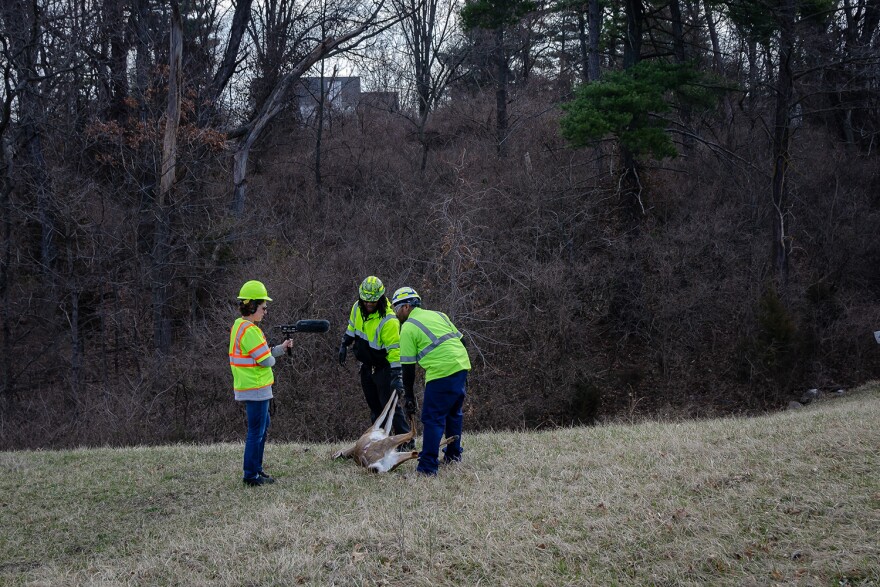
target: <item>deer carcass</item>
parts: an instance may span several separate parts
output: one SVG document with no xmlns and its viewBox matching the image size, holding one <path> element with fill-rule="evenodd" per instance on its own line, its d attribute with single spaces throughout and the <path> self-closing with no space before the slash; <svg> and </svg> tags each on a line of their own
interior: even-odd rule
<svg viewBox="0 0 880 587">
<path fill-rule="evenodd" d="M 352 459 L 359 465 L 373 472 L 380 473 L 390 472 L 406 461 L 418 458 L 418 451 L 410 451 L 398 452 L 398 448 L 412 440 L 415 436 L 415 418 L 410 418 L 410 433 L 389 436 L 398 399 L 397 392 L 393 391 L 382 412 L 371 427 L 359 438 L 353 447 L 338 452 L 333 455 L 334 459 L 344 458 Z M 442 447 L 456 439 L 454 437 L 445 440 Z"/>
</svg>

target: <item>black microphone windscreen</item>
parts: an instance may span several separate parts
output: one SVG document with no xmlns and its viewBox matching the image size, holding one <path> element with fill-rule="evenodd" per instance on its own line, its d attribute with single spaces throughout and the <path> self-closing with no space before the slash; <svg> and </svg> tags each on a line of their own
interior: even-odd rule
<svg viewBox="0 0 880 587">
<path fill-rule="evenodd" d="M 297 332 L 312 333 L 323 333 L 329 331 L 330 326 L 329 321 L 325 320 L 311 319 L 304 319 L 296 322 L 296 328 Z"/>
</svg>

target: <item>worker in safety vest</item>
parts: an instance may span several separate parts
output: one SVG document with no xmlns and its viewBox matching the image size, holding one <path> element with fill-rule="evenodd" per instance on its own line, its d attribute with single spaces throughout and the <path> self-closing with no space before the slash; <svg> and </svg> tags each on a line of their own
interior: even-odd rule
<svg viewBox="0 0 880 587">
<path fill-rule="evenodd" d="M 264 284 L 253 279 L 243 285 L 238 296 L 241 317 L 235 321 L 230 331 L 229 348 L 229 361 L 232 372 L 235 400 L 242 402 L 246 410 L 248 427 L 243 460 L 243 482 L 250 487 L 274 483 L 275 479 L 263 470 L 263 457 L 268 428 L 270 423 L 269 404 L 273 397 L 272 390 L 274 379 L 272 368 L 276 358 L 292 346 L 292 340 L 288 339 L 281 344 L 270 349 L 263 333 L 257 325 L 265 316 L 267 302 L 272 301 Z"/>
<path fill-rule="evenodd" d="M 401 371 L 399 341 L 399 323 L 385 295 L 385 288 L 380 279 L 374 276 L 367 276 L 359 286 L 359 299 L 351 308 L 348 325 L 339 348 L 338 357 L 340 365 L 344 365 L 348 348 L 352 343 L 355 357 L 360 363 L 360 378 L 363 392 L 371 413 L 371 423 L 379 417 L 390 397 L 393 389 L 398 391 L 398 396 L 402 397 L 403 387 Z M 399 403 L 391 420 L 395 434 L 409 433 L 410 427 L 403 413 L 402 407 Z M 414 444 L 411 440 L 402 450 L 411 450 Z"/>
<path fill-rule="evenodd" d="M 439 447 L 442 436 L 458 438 L 444 449 L 444 463 L 461 461 L 462 455 L 461 439 L 463 423 L 463 404 L 466 394 L 467 375 L 471 367 L 467 352 L 462 343 L 462 336 L 445 313 L 422 309 L 420 295 L 411 287 L 404 287 L 397 290 L 392 297 L 392 306 L 401 324 L 400 341 L 400 356 L 405 394 L 405 410 L 408 417 L 415 409 L 414 383 L 416 362 L 425 370 L 425 385 L 421 416 L 423 427 L 423 446 L 419 457 L 418 472 L 428 475 L 436 475 L 438 469 Z"/>
</svg>

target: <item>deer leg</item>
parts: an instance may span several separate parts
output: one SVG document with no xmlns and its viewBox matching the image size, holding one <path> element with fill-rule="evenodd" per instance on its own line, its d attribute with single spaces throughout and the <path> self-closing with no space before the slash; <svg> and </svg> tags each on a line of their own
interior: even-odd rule
<svg viewBox="0 0 880 587">
<path fill-rule="evenodd" d="M 418 459 L 418 451 L 412 451 L 410 452 L 391 452 L 382 459 L 366 467 L 372 472 L 379 473 L 389 472 L 395 469 L 408 460 Z"/>
<path fill-rule="evenodd" d="M 389 438 L 395 448 L 415 438 L 416 434 L 415 421 L 413 417 L 410 422 L 411 424 L 409 432 L 395 435 Z"/>
<path fill-rule="evenodd" d="M 393 422 L 393 415 L 396 409 L 397 401 L 397 394 L 396 390 L 393 390 L 388 402 L 384 409 L 380 420 L 387 417 L 384 427 L 384 431 L 387 437 L 390 433 Z"/>
<path fill-rule="evenodd" d="M 439 448 L 442 448 L 449 445 L 457 439 L 458 439 L 458 436 L 447 437 L 443 442 L 440 443 Z"/>
<path fill-rule="evenodd" d="M 347 449 L 339 451 L 334 454 L 332 458 L 335 459 L 342 459 L 340 458 L 348 459 L 352 458 L 355 452 L 356 446 L 353 446 Z"/>
<path fill-rule="evenodd" d="M 383 423 L 388 415 L 393 400 L 396 400 L 396 391 L 393 391 L 391 397 L 381 413 L 374 423 L 372 429 L 377 431 L 383 427 Z M 387 429 L 386 434 L 387 436 Z"/>
</svg>

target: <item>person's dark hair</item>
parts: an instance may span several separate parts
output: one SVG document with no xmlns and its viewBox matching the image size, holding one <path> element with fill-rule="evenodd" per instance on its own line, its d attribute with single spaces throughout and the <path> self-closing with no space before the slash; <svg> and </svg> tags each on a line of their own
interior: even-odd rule
<svg viewBox="0 0 880 587">
<path fill-rule="evenodd" d="M 243 317 L 246 317 L 256 313 L 257 309 L 265 300 L 241 300 L 239 307 L 240 312 Z"/>
<path fill-rule="evenodd" d="M 375 311 L 379 312 L 380 315 L 384 315 L 389 307 L 390 303 L 387 297 L 383 295 L 377 301 L 377 305 Z M 359 298 L 358 304 L 359 302 L 360 310 L 365 317 L 368 313 L 368 312 L 365 306 L 365 301 Z"/>
</svg>

